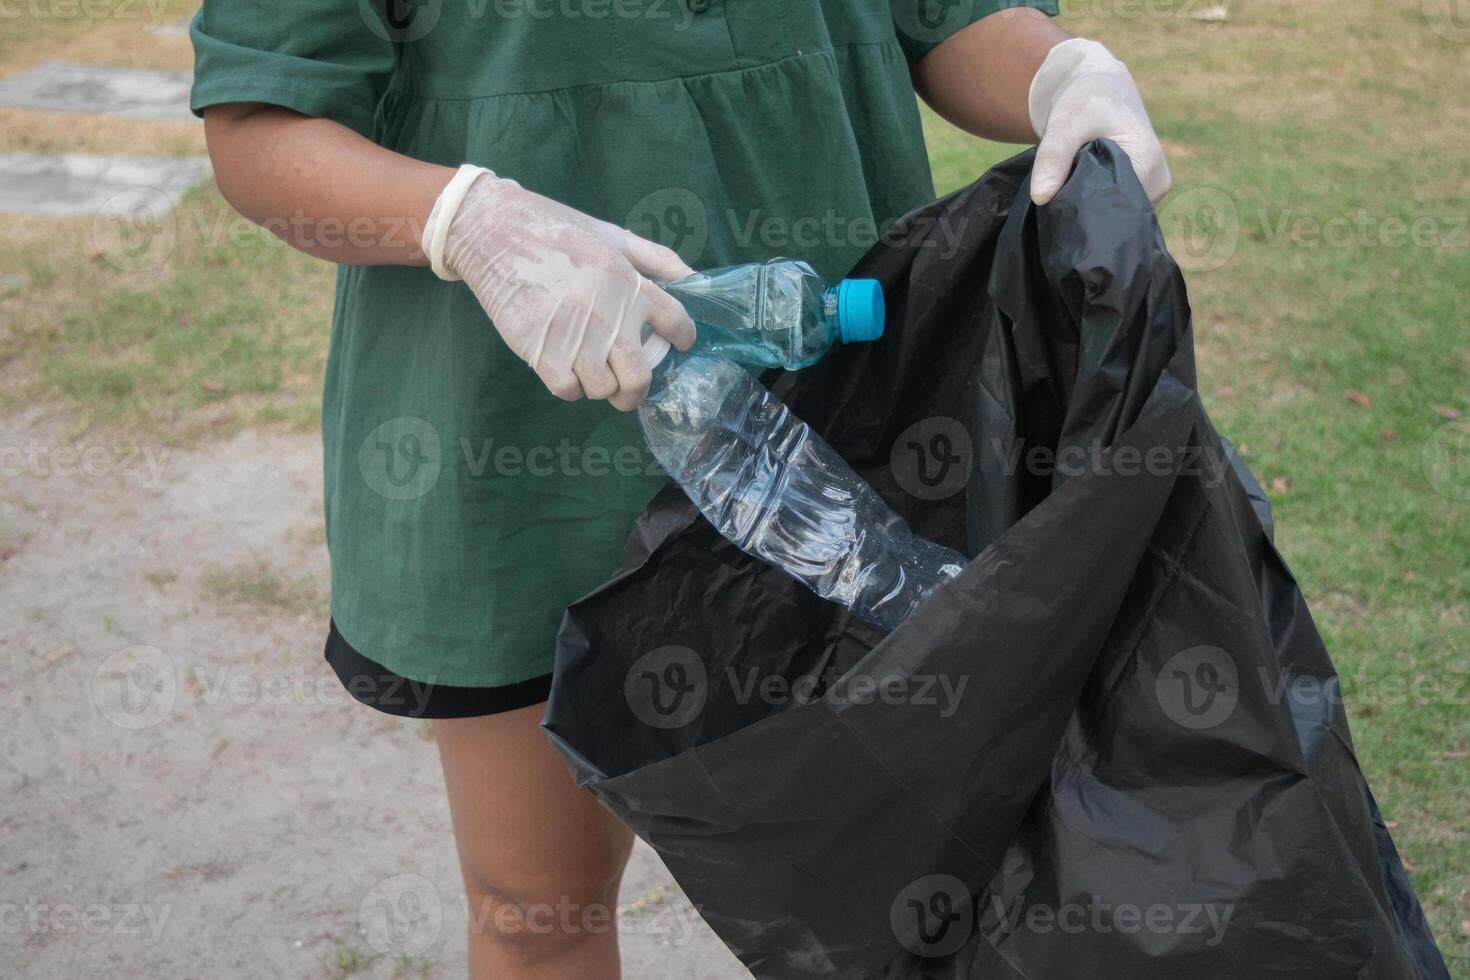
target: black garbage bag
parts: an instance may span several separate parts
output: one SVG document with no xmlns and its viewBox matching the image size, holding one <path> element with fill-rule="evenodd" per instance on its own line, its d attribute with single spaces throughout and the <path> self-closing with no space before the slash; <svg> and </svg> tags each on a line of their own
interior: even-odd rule
<svg viewBox="0 0 1470 980">
<path fill-rule="evenodd" d="M 962 575 L 886 636 L 724 541 L 673 486 L 640 517 L 616 577 L 569 608 L 560 636 L 555 681 L 544 724 L 580 781 L 655 848 L 707 922 L 757 977 L 769 978 L 1324 978 L 1447 978 L 1447 972 L 1356 760 L 1333 668 L 1293 578 L 1271 542 L 1264 494 L 1212 428 L 1197 394 L 1186 290 L 1125 155 L 1105 141 L 1084 149 L 1067 184 L 1045 209 L 1028 203 L 1029 152 L 1000 165 L 975 184 L 906 216 L 852 273 L 882 280 L 890 309 L 883 341 L 840 348 L 808 372 L 768 376 L 773 391 L 826 438 L 921 535 L 975 556 Z"/>
</svg>

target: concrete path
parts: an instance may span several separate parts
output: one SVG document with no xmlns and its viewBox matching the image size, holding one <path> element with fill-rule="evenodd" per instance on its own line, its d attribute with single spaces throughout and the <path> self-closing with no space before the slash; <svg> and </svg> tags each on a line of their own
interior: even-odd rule
<svg viewBox="0 0 1470 980">
<path fill-rule="evenodd" d="M 189 95 L 192 78 L 191 73 L 55 62 L 46 62 L 27 71 L 0 79 L 0 105 L 48 111 L 95 113 L 145 119 L 190 120 L 194 118 L 189 108 Z"/>
<path fill-rule="evenodd" d="M 114 980 L 357 978 L 392 980 L 464 977 L 466 911 L 435 751 L 427 724 L 384 716 L 351 701 L 321 659 L 328 575 L 320 532 L 321 461 L 317 437 L 250 433 L 191 452 L 145 443 L 68 440 L 66 419 L 35 411 L 0 421 L 0 754 L 0 973 L 9 978 L 104 977 Z M 639 846 L 624 889 L 619 919 L 629 980 L 734 980 L 749 976 L 704 926 L 650 850 Z"/>
<path fill-rule="evenodd" d="M 0 152 L 0 213 L 80 216 L 101 214 L 144 215 L 160 220 L 190 187 L 209 176 L 211 169 L 208 157 L 163 157 L 62 153 Z"/>
<path fill-rule="evenodd" d="M 5 152 L 0 154 L 0 213 L 66 216 L 111 214 L 161 219 L 188 188 L 209 176 L 208 159 L 67 153 Z M 184 72 L 47 62 L 27 71 L 0 78 L 0 106 L 160 120 L 194 120 L 188 108 L 191 74 Z"/>
</svg>

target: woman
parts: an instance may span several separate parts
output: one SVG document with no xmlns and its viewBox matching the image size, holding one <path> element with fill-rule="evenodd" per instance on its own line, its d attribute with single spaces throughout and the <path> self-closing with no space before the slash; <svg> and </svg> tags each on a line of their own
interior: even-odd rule
<svg viewBox="0 0 1470 980">
<path fill-rule="evenodd" d="M 934 196 L 913 91 L 965 130 L 1010 142 L 1041 140 L 1031 191 L 1040 204 L 1062 184 L 1075 151 L 1093 137 L 1110 137 L 1129 153 L 1151 198 L 1167 191 L 1168 171 L 1128 71 L 1097 44 L 1069 38 L 1047 18 L 1055 0 L 948 0 L 390 0 L 386 10 L 347 0 L 207 0 L 191 28 L 198 61 L 192 107 L 202 115 L 221 193 L 244 214 L 339 268 L 323 415 L 333 617 L 326 656 L 357 698 L 391 713 L 433 718 L 470 905 L 470 971 L 473 978 L 617 977 L 616 932 L 579 926 L 595 916 L 539 915 L 550 927 L 527 928 L 540 910 L 613 908 L 631 835 L 576 787 L 538 728 L 562 609 L 610 574 L 634 518 L 659 486 L 632 416 L 650 381 L 638 346 L 645 323 L 683 349 L 695 333 L 681 307 L 654 285 L 708 267 L 793 253 L 836 279 L 864 252 L 884 223 Z M 674 249 L 624 230 L 631 224 Z"/>
</svg>

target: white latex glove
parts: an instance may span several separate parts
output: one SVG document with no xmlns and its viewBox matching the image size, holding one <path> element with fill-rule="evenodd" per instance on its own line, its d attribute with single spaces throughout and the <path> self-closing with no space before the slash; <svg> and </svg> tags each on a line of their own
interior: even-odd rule
<svg viewBox="0 0 1470 980">
<path fill-rule="evenodd" d="M 508 346 L 534 370 L 552 393 L 563 399 L 605 399 L 624 412 L 636 408 L 648 391 L 651 370 L 641 348 L 645 323 L 681 350 L 693 343 L 696 329 L 681 304 L 650 280 L 673 281 L 694 272 L 672 250 L 535 193 L 480 168 L 463 167 L 441 194 L 424 228 L 424 248 L 440 278 L 466 281 Z"/>
<path fill-rule="evenodd" d="M 1150 201 L 1155 204 L 1170 190 L 1171 178 L 1161 145 L 1151 125 L 1134 82 L 1125 65 L 1098 42 L 1073 37 L 1052 48 L 1031 82 L 1028 102 L 1029 116 L 1040 141 L 1033 166 L 1031 188 L 1033 201 L 1039 205 L 1049 202 L 1068 177 L 1076 152 L 1093 139 L 1109 138 L 1126 152 Z"/>
</svg>

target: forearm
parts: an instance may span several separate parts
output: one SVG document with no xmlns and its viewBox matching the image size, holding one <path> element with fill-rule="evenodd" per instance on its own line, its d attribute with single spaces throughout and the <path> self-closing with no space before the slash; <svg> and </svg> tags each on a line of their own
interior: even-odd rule
<svg viewBox="0 0 1470 980">
<path fill-rule="evenodd" d="M 424 223 L 440 191 L 453 175 L 453 168 L 424 163 L 380 147 L 337 122 L 306 116 L 277 106 L 227 103 L 205 109 L 205 135 L 221 194 L 241 213 L 307 254 L 343 264 L 428 265 L 419 245 Z"/>
<path fill-rule="evenodd" d="M 942 117 L 971 134 L 1003 142 L 1030 143 L 1037 141 L 1028 113 L 1027 102 L 1031 80 L 1052 47 L 1071 36 L 1042 12 L 1029 8 L 1009 8 L 986 16 L 948 38 L 911 67 L 916 92 Z"/>
</svg>

